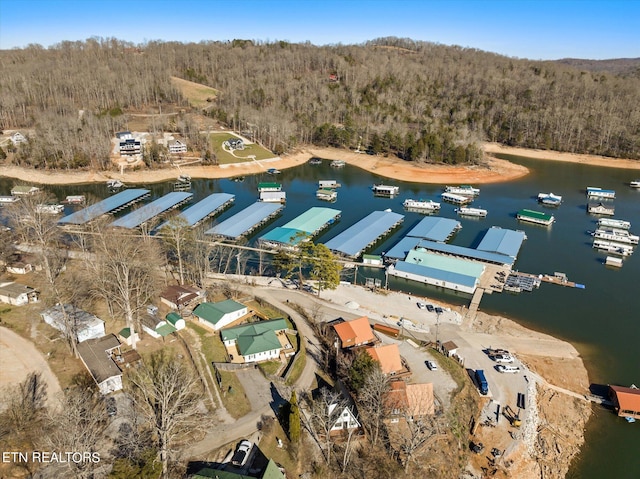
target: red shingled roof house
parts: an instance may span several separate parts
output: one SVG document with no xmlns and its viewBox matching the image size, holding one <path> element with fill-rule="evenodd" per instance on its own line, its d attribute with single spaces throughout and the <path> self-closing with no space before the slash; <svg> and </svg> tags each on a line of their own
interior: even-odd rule
<svg viewBox="0 0 640 479">
<path fill-rule="evenodd" d="M 610 385 L 610 395 L 615 409 L 619 417 L 627 417 L 635 419 L 640 419 L 640 389 L 633 387 L 623 387 Z"/>
</svg>

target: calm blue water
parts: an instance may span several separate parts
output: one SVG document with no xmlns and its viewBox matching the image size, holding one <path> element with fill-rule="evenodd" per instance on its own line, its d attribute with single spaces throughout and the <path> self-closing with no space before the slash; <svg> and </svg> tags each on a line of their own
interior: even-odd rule
<svg viewBox="0 0 640 479">
<path fill-rule="evenodd" d="M 463 246 L 476 246 L 483 234 L 491 225 L 524 230 L 528 236 L 514 268 L 531 273 L 565 272 L 571 281 L 586 284 L 585 291 L 546 284 L 533 293 L 485 295 L 480 309 L 510 317 L 527 326 L 570 341 L 578 348 L 586 362 L 592 383 L 640 385 L 640 362 L 638 354 L 640 342 L 640 251 L 626 260 L 622 268 L 615 269 L 603 266 L 604 255 L 593 250 L 587 230 L 595 230 L 596 218 L 586 213 L 585 186 L 595 186 L 616 190 L 615 217 L 632 221 L 632 233 L 640 234 L 640 191 L 629 188 L 626 183 L 640 176 L 640 171 L 624 170 L 506 157 L 530 168 L 531 174 L 521 179 L 501 184 L 481 185 L 481 195 L 472 205 L 488 209 L 489 215 L 484 219 L 458 218 L 454 211 L 455 206 L 443 203 L 439 216 L 459 219 L 464 227 L 451 242 Z M 326 230 L 315 240 L 325 242 L 373 211 L 389 208 L 406 216 L 402 226 L 378 244 L 371 252 L 380 253 L 387 250 L 424 216 L 417 213 L 403 212 L 402 203 L 406 198 L 439 200 L 443 185 L 424 185 L 388 180 L 351 166 L 335 170 L 326 161 L 320 166 L 305 165 L 285 171 L 274 180 L 282 182 L 287 195 L 286 207 L 281 215 L 249 238 L 250 242 L 270 229 L 284 224 L 313 206 L 333 207 L 342 211 L 341 221 Z M 598 410 L 588 425 L 587 444 L 571 472 L 569 477 L 588 478 L 640 478 L 640 424 L 628 424 L 606 411 Z M 275 177 L 266 174 L 248 177 L 242 182 L 227 180 L 197 180 L 193 182 L 194 202 L 213 192 L 228 192 L 236 195 L 235 205 L 215 219 L 220 222 L 256 201 L 258 181 L 273 181 Z M 556 216 L 556 223 L 549 228 L 519 223 L 514 214 L 521 208 L 544 210 L 536 201 L 538 192 L 552 192 L 563 196 L 563 205 L 548 210 Z M 389 284 L 391 288 L 432 296 L 458 304 L 468 304 L 469 295 L 452 293 L 391 278 Z M 107 195 L 106 186 L 101 184 L 45 188 L 60 199 L 71 194 L 86 194 L 101 198 Z M 315 199 L 318 179 L 334 179 L 341 183 L 337 202 L 331 204 Z M 400 195 L 392 199 L 375 198 L 370 190 L 373 183 L 400 185 Z M 385 278 L 379 269 L 358 268 L 358 281 L 362 282 L 368 277 Z M 172 190 L 172 183 L 147 185 L 154 198 Z M 9 194 L 13 180 L 0 177 L 0 194 Z M 204 225 L 210 227 L 213 219 Z"/>
</svg>

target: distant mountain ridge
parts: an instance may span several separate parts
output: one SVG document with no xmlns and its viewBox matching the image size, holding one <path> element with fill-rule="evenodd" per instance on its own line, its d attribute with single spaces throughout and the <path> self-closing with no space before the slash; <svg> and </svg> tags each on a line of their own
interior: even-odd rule
<svg viewBox="0 0 640 479">
<path fill-rule="evenodd" d="M 640 58 L 623 58 L 600 60 L 577 59 L 571 58 L 567 58 L 554 61 L 557 63 L 570 66 L 575 68 L 592 72 L 605 72 L 617 75 L 625 76 L 632 75 L 636 76 L 640 75 Z"/>
</svg>

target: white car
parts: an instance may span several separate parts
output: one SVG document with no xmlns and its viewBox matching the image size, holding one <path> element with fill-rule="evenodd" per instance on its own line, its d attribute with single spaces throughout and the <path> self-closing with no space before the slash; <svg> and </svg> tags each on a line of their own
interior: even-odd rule
<svg viewBox="0 0 640 479">
<path fill-rule="evenodd" d="M 520 371 L 520 367 L 514 366 L 499 364 L 498 366 L 497 364 L 497 370 L 502 373 L 517 373 Z"/>
<path fill-rule="evenodd" d="M 417 307 L 420 309 L 426 309 L 427 307 L 427 305 L 425 303 L 421 302 L 417 302 Z"/>
<path fill-rule="evenodd" d="M 438 369 L 438 368 L 435 362 L 431 361 L 425 361 L 426 366 L 431 370 L 434 371 Z"/>
<path fill-rule="evenodd" d="M 232 457 L 232 465 L 240 467 L 245 465 L 249 456 L 252 446 L 251 442 L 247 440 L 242 440 L 239 444 L 235 452 Z"/>
<path fill-rule="evenodd" d="M 514 360 L 513 356 L 506 354 L 498 354 L 493 357 L 493 358 L 495 362 L 500 363 L 512 363 L 515 361 Z"/>
</svg>

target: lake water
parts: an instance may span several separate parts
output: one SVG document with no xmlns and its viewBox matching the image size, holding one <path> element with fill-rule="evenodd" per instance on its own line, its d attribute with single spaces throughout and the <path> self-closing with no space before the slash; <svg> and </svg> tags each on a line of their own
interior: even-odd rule
<svg viewBox="0 0 640 479">
<path fill-rule="evenodd" d="M 513 182 L 481 186 L 481 195 L 472 205 L 488 209 L 488 217 L 483 219 L 458 218 L 452 205 L 443 203 L 438 216 L 460 219 L 463 227 L 451 242 L 461 246 L 476 246 L 486 230 L 493 225 L 525 231 L 528 238 L 523 245 L 514 268 L 529 273 L 565 272 L 570 280 L 587 285 L 585 291 L 545 283 L 533 293 L 484 295 L 481 310 L 510 317 L 525 325 L 571 342 L 581 353 L 588 367 L 591 383 L 640 385 L 640 251 L 626 259 L 622 268 L 604 267 L 604 255 L 591 248 L 592 240 L 587 231 L 596 229 L 596 218 L 586 213 L 585 186 L 595 186 L 616 190 L 616 199 L 608 202 L 616 206 L 615 217 L 632 221 L 632 233 L 640 234 L 640 192 L 627 186 L 630 180 L 640 177 L 640 171 L 605 168 L 504 156 L 531 169 L 531 174 Z M 374 247 L 372 253 L 385 252 L 422 218 L 421 214 L 402 211 L 402 203 L 406 198 L 439 200 L 443 185 L 425 185 L 388 180 L 351 166 L 335 170 L 325 161 L 320 165 L 305 165 L 284 171 L 276 177 L 265 174 L 248 177 L 242 182 L 227 180 L 195 180 L 193 184 L 194 202 L 213 192 L 228 192 L 236 195 L 235 205 L 224 212 L 217 220 L 228 218 L 255 201 L 257 183 L 261 181 L 279 181 L 287 193 L 287 203 L 282 215 L 250 237 L 250 243 L 271 228 L 284 224 L 313 206 L 331 207 L 342 211 L 341 219 L 315 240 L 325 242 L 373 211 L 389 208 L 406 216 L 402 226 Z M 597 408 L 588 428 L 586 445 L 568 477 L 589 478 L 640 478 L 640 425 L 627 423 L 606 411 Z M 389 279 L 390 288 L 431 296 L 457 304 L 467 304 L 470 296 L 447 292 L 397 279 Z M 557 220 L 550 228 L 517 222 L 515 214 L 521 207 L 552 212 Z M 85 194 L 100 198 L 108 195 L 105 184 L 47 187 L 59 200 L 70 194 Z M 342 184 L 336 203 L 330 204 L 314 198 L 318 179 L 333 179 Z M 371 191 L 372 183 L 400 185 L 400 195 L 392 199 L 374 197 Z M 535 201 L 538 192 L 551 192 L 564 196 L 560 208 L 546 209 Z M 385 279 L 381 271 L 371 268 L 358 268 L 358 281 L 363 283 L 367 276 Z M 153 199 L 172 190 L 171 182 L 149 185 Z M 0 178 L 0 195 L 7 195 L 14 183 L 12 179 Z"/>
</svg>

